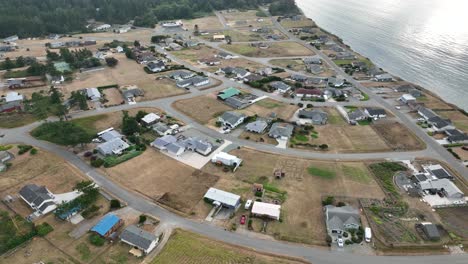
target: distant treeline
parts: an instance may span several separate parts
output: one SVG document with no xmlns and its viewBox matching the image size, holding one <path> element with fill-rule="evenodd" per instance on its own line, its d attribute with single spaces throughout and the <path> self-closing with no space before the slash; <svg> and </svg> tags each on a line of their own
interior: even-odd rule
<svg viewBox="0 0 468 264">
<path fill-rule="evenodd" d="M 0 0 L 0 38 L 16 34 L 22 37 L 29 37 L 45 35 L 51 33 L 67 33 L 85 31 L 86 21 L 92 19 L 109 23 L 125 24 L 130 20 L 135 20 L 135 26 L 151 26 L 160 21 L 175 19 L 187 19 L 199 17 L 214 10 L 218 10 L 234 8 L 245 9 L 255 9 L 258 5 L 273 3 L 271 11 L 275 15 L 294 13 L 298 10 L 293 0 L 39 0 Z"/>
</svg>

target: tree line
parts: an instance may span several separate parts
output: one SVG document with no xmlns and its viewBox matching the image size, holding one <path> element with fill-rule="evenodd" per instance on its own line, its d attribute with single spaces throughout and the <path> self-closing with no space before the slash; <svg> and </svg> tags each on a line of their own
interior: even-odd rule
<svg viewBox="0 0 468 264">
<path fill-rule="evenodd" d="M 16 34 L 22 37 L 30 37 L 41 36 L 51 33 L 69 33 L 86 31 L 87 20 L 93 19 L 113 24 L 123 24 L 133 19 L 136 26 L 151 26 L 160 21 L 176 19 L 189 19 L 201 16 L 213 11 L 233 8 L 242 9 L 254 9 L 263 4 L 274 3 L 272 11 L 276 14 L 293 10 L 295 6 L 294 0 L 137 0 L 40 0 L 1 0 L 0 7 L 0 38 Z"/>
</svg>

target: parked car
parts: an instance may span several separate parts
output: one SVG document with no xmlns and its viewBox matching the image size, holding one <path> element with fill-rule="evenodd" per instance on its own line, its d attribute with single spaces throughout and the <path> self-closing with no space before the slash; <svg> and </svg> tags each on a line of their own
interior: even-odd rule
<svg viewBox="0 0 468 264">
<path fill-rule="evenodd" d="M 399 110 L 402 108 L 399 106 L 395 106 L 396 109 Z"/>
<path fill-rule="evenodd" d="M 243 225 L 245 224 L 246 220 L 246 216 L 244 215 L 242 215 L 240 219 L 240 224 Z"/>
<path fill-rule="evenodd" d="M 343 247 L 344 246 L 344 242 L 342 238 L 338 238 L 337 241 L 338 248 L 339 247 Z"/>
<path fill-rule="evenodd" d="M 247 200 L 244 207 L 245 210 L 249 210 L 252 203 L 252 200 Z"/>
</svg>

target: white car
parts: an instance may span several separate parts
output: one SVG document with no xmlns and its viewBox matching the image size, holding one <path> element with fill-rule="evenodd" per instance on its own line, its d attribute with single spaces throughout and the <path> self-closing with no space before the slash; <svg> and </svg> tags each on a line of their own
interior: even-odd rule
<svg viewBox="0 0 468 264">
<path fill-rule="evenodd" d="M 395 106 L 396 109 L 399 110 L 402 108 L 399 106 Z"/>
<path fill-rule="evenodd" d="M 252 200 L 247 200 L 244 207 L 245 210 L 249 210 L 252 203 Z"/>
<path fill-rule="evenodd" d="M 338 248 L 339 247 L 343 247 L 344 246 L 344 242 L 342 238 L 338 238 L 337 241 Z"/>
</svg>

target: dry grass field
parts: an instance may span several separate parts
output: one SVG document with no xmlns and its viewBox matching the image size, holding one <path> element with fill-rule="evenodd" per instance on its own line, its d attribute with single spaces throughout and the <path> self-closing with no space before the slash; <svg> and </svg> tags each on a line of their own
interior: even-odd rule
<svg viewBox="0 0 468 264">
<path fill-rule="evenodd" d="M 277 57 L 300 56 L 310 56 L 315 54 L 311 50 L 300 44 L 295 42 L 280 42 L 278 43 L 272 43 L 269 47 L 264 49 L 262 48 L 254 47 L 249 44 L 233 44 L 229 45 L 225 44 L 221 45 L 221 47 L 232 52 L 249 57 Z"/>
<path fill-rule="evenodd" d="M 437 97 L 433 96 L 429 94 L 425 93 L 424 96 L 417 98 L 417 102 L 421 102 L 425 104 L 426 107 L 431 109 L 434 110 L 449 110 L 453 109 L 452 107 Z"/>
<path fill-rule="evenodd" d="M 192 208 L 201 200 L 208 188 L 214 185 L 217 181 L 218 177 L 212 174 L 206 173 L 196 170 L 165 155 L 153 149 L 148 149 L 141 155 L 135 158 L 130 162 L 123 163 L 111 168 L 102 170 L 113 180 L 132 190 L 137 192 L 155 201 L 187 214 L 191 212 Z M 137 172 L 134 168 L 138 168 Z"/>
<path fill-rule="evenodd" d="M 290 59 L 276 59 L 270 60 L 270 63 L 277 66 L 299 72 L 307 72 L 307 70 L 304 63 L 302 59 L 298 58 L 292 58 Z M 333 70 L 329 68 L 327 64 L 323 63 L 322 64 L 323 72 L 320 73 L 314 76 L 327 77 L 329 77 L 335 74 Z"/>
<path fill-rule="evenodd" d="M 382 138 L 392 150 L 402 150 L 406 151 L 423 149 L 425 146 L 425 144 L 404 126 L 400 123 L 396 122 L 379 122 L 376 124 L 372 124 L 371 126 Z"/>
<path fill-rule="evenodd" d="M 450 119 L 456 127 L 466 133 L 468 133 L 468 116 L 465 115 L 461 112 L 457 110 L 451 110 L 449 111 L 437 111 L 435 112 L 441 116 L 441 117 Z"/>
<path fill-rule="evenodd" d="M 36 119 L 34 115 L 27 113 L 22 113 L 12 112 L 10 113 L 1 113 L 0 116 L 0 128 L 13 128 L 23 126 L 34 122 Z"/>
<path fill-rule="evenodd" d="M 29 152 L 22 155 L 18 155 L 18 149 L 16 146 L 7 151 L 15 155 L 15 158 L 11 161 L 12 165 L 6 172 L 1 173 L 0 182 L 0 192 L 5 193 L 15 194 L 27 183 L 34 183 L 40 185 L 46 185 L 49 190 L 54 193 L 70 192 L 77 182 L 85 179 L 85 178 L 78 169 L 68 163 L 62 158 L 41 149 L 38 149 L 38 153 L 34 155 L 30 154 Z"/>
<path fill-rule="evenodd" d="M 240 111 L 248 115 L 252 115 L 256 114 L 261 117 L 269 117 L 271 113 L 275 113 L 277 117 L 286 120 L 290 119 L 293 115 L 299 108 L 297 105 L 292 105 L 288 104 L 268 98 L 260 101 Z"/>
<path fill-rule="evenodd" d="M 184 25 L 187 29 L 192 30 L 196 24 L 197 26 L 198 24 L 199 31 L 205 31 L 218 30 L 223 29 L 223 25 L 220 23 L 219 19 L 215 16 L 207 16 L 205 17 L 188 20 L 182 20 L 182 21 Z"/>
<path fill-rule="evenodd" d="M 228 25 L 235 28 L 249 27 L 250 25 L 255 28 L 255 27 L 270 26 L 272 25 L 272 21 L 267 17 L 257 17 L 256 14 L 257 10 L 248 10 L 250 11 L 246 11 L 240 12 L 241 11 L 231 12 L 223 12 L 222 14 L 224 17 Z"/>
<path fill-rule="evenodd" d="M 312 27 L 316 26 L 314 22 L 310 19 L 305 18 L 297 21 L 294 21 L 290 19 L 285 19 L 281 20 L 280 24 L 284 27 L 287 28 L 297 28 L 308 27 Z"/>
<path fill-rule="evenodd" d="M 125 101 L 124 100 L 120 91 L 116 88 L 110 88 L 108 89 L 104 89 L 102 92 L 104 96 L 107 101 L 104 105 L 107 106 L 111 106 L 121 104 Z"/>
<path fill-rule="evenodd" d="M 233 110 L 233 109 L 215 98 L 215 95 L 209 93 L 209 95 L 176 101 L 173 105 L 176 109 L 189 116 L 200 123 L 207 124 L 209 121 L 223 113 L 223 112 Z"/>
<path fill-rule="evenodd" d="M 289 258 L 264 254 L 239 247 L 212 240 L 206 237 L 184 230 L 176 229 L 159 255 L 150 263 L 155 264 L 169 264 L 173 263 L 188 264 L 200 264 L 235 263 L 268 264 L 267 263 L 288 264 L 308 263 L 306 262 Z"/>
<path fill-rule="evenodd" d="M 233 150 L 231 154 L 238 156 L 244 160 L 243 166 L 234 173 L 225 173 L 218 167 L 208 164 L 202 169 L 207 172 L 220 175 L 221 179 L 215 186 L 242 195 L 243 199 L 253 198 L 251 184 L 257 182 L 266 182 L 287 193 L 286 201 L 282 205 L 282 214 L 283 222 L 268 222 L 267 233 L 281 239 L 298 242 L 323 244 L 326 236 L 321 203 L 322 197 L 330 195 L 337 196 L 345 196 L 351 198 L 363 197 L 370 198 L 383 198 L 384 194 L 364 164 L 356 162 L 339 163 L 335 162 L 325 162 L 270 154 L 248 149 Z M 282 169 L 287 175 L 281 180 L 274 179 L 272 172 L 276 169 Z M 309 168 L 313 168 L 313 175 L 308 172 Z M 236 216 L 235 221 L 239 221 Z"/>
</svg>

